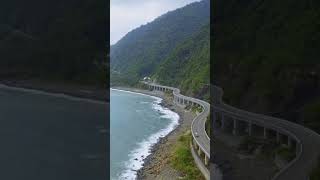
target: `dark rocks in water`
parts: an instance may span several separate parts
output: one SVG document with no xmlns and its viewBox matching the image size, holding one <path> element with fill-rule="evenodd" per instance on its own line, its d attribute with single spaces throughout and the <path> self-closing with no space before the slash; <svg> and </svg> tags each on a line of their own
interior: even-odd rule
<svg viewBox="0 0 320 180">
<path fill-rule="evenodd" d="M 139 159 L 137 158 L 133 159 L 137 161 Z"/>
</svg>

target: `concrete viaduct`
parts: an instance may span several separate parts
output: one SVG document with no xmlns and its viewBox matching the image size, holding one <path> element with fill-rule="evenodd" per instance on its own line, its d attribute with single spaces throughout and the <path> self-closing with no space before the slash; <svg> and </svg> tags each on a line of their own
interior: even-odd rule
<svg viewBox="0 0 320 180">
<path fill-rule="evenodd" d="M 192 139 L 191 151 L 194 158 L 196 164 L 206 179 L 209 180 L 210 178 L 209 166 L 210 156 L 210 139 L 205 130 L 205 124 L 210 111 L 210 104 L 204 101 L 194 98 L 186 96 L 180 94 L 180 90 L 177 88 L 159 85 L 158 84 L 146 82 L 142 81 L 142 83 L 146 85 L 149 90 L 167 92 L 172 93 L 174 103 L 175 103 L 183 107 L 189 105 L 201 107 L 202 111 L 193 119 L 191 127 Z"/>
<path fill-rule="evenodd" d="M 285 144 L 289 147 L 294 148 L 296 154 L 295 158 L 279 171 L 275 175 L 272 179 L 275 180 L 308 180 L 310 173 L 315 166 L 320 153 L 320 136 L 315 132 L 298 124 L 281 119 L 267 116 L 260 114 L 253 113 L 236 108 L 226 104 L 222 100 L 223 90 L 217 86 L 213 86 L 213 99 L 212 110 L 213 124 L 212 122 L 213 131 L 218 128 L 224 131 L 232 133 L 234 135 L 246 134 L 250 136 L 259 136 L 266 139 L 273 139 L 281 144 Z M 212 146 L 214 147 L 214 141 Z M 214 149 L 212 153 L 214 154 Z"/>
</svg>

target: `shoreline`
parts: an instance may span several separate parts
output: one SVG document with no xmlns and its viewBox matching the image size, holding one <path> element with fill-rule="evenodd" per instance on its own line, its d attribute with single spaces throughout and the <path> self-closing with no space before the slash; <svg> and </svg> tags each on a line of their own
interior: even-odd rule
<svg viewBox="0 0 320 180">
<path fill-rule="evenodd" d="M 55 97 L 45 97 L 37 94 L 52 94 L 35 88 L 29 89 L 14 86 L 10 86 L 6 82 L 6 86 L 2 86 L 1 93 L 2 97 L 1 130 L 5 134 L 1 137 L 3 142 L 10 143 L 1 148 L 1 152 L 12 163 L 1 163 L 2 166 L 8 168 L 1 176 L 5 179 L 46 179 L 47 174 L 51 174 L 53 179 L 108 179 L 105 167 L 108 158 L 107 153 L 108 134 L 106 121 L 107 115 L 105 112 L 109 107 L 109 103 L 97 104 L 85 103 L 93 100 L 73 97 L 71 98 L 87 102 L 69 102 L 69 97 L 58 92 L 54 96 L 64 97 L 57 100 Z M 22 173 L 14 174 L 11 173 L 18 171 Z M 47 161 L 43 164 L 43 159 Z"/>
<path fill-rule="evenodd" d="M 168 134 L 164 137 L 159 138 L 158 142 L 153 145 L 150 150 L 150 154 L 143 160 L 143 164 L 141 168 L 137 171 L 137 175 L 136 179 L 140 180 L 144 180 L 177 179 L 183 176 L 178 171 L 172 168 L 168 158 L 171 156 L 172 149 L 177 142 L 179 137 L 184 133 L 189 130 L 193 119 L 194 119 L 195 115 L 190 112 L 185 110 L 185 109 L 173 104 L 172 99 L 165 97 L 163 93 L 149 91 L 141 89 L 136 88 L 118 87 L 112 87 L 115 89 L 127 91 L 135 93 L 140 93 L 146 95 L 154 96 L 158 97 L 162 99 L 161 106 L 170 110 L 178 114 L 179 116 L 178 125 Z"/>
<path fill-rule="evenodd" d="M 156 150 L 157 152 L 158 147 L 165 143 L 167 140 L 168 136 L 171 136 L 176 130 L 180 128 L 181 124 L 181 114 L 177 112 L 176 111 L 167 101 L 168 100 L 164 97 L 163 93 L 157 92 L 153 92 L 141 89 L 124 87 L 114 87 L 109 89 L 112 89 L 110 90 L 122 91 L 130 93 L 138 94 L 146 96 L 148 96 L 161 99 L 161 101 L 159 104 L 162 108 L 167 109 L 179 115 L 178 122 L 179 123 L 175 126 L 173 130 L 163 137 L 160 137 L 156 143 L 151 146 L 149 150 L 150 154 L 146 156 L 143 160 L 143 162 L 142 166 L 138 171 L 137 169 L 136 179 L 140 180 L 145 178 L 144 177 L 146 172 L 144 172 L 147 167 L 151 165 L 151 162 L 155 155 Z"/>
<path fill-rule="evenodd" d="M 141 169 L 148 163 L 148 159 L 152 156 L 157 146 L 180 125 L 180 116 L 173 110 L 167 105 L 164 95 L 160 92 L 148 92 L 141 89 L 127 88 L 118 87 L 116 88 L 110 88 L 111 91 L 117 91 L 135 94 L 151 97 L 151 98 L 155 99 L 154 104 L 155 102 L 153 109 L 159 111 L 163 113 L 162 117 L 170 119 L 171 122 L 164 128 L 157 131 L 152 134 L 146 139 L 138 143 L 144 145 L 130 151 L 130 158 L 126 162 L 130 164 L 126 168 L 126 170 L 121 173 L 120 178 L 123 179 L 131 179 L 134 175 L 134 179 L 141 179 L 140 177 L 141 173 Z M 138 153 L 136 152 L 146 152 L 144 153 Z M 135 172 L 136 173 L 132 173 L 132 171 Z M 136 167 L 140 167 L 136 169 Z"/>
<path fill-rule="evenodd" d="M 98 87 L 87 85 L 74 84 L 62 82 L 58 82 L 54 81 L 52 82 L 48 82 L 41 80 L 0 80 L 0 84 L 13 88 L 19 89 L 19 88 L 32 91 L 44 92 L 45 93 L 55 95 L 63 95 L 86 100 L 100 101 L 101 102 L 108 103 L 109 101 L 109 89 L 107 88 Z"/>
</svg>

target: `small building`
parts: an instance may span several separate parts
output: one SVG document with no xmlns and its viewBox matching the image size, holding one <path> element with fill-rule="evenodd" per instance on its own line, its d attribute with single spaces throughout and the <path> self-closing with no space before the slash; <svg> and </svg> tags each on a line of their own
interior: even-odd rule
<svg viewBox="0 0 320 180">
<path fill-rule="evenodd" d="M 151 78 L 146 76 L 146 77 L 143 78 L 143 82 L 144 81 L 150 82 L 151 80 Z"/>
</svg>

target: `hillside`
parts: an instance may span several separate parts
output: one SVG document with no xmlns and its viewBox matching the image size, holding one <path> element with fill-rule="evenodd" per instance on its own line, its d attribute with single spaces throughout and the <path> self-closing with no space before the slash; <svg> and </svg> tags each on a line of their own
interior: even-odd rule
<svg viewBox="0 0 320 180">
<path fill-rule="evenodd" d="M 210 5 L 209 6 L 210 0 L 205 0 L 200 2 L 196 2 L 163 15 L 153 21 L 130 32 L 113 46 L 111 48 L 110 58 L 111 66 L 111 81 L 112 85 L 119 84 L 135 84 L 140 79 L 145 76 L 152 76 L 157 70 L 156 68 L 166 60 L 174 50 L 178 46 L 192 36 L 200 31 L 202 27 L 209 23 Z M 172 58 L 175 55 L 171 55 Z"/>
<path fill-rule="evenodd" d="M 0 79 L 38 79 L 73 82 L 81 84 L 87 84 L 104 85 L 107 77 L 106 68 L 106 44 L 107 38 L 105 25 L 109 22 L 105 16 L 106 8 L 106 2 L 102 1 L 73 0 L 69 1 L 55 0 L 44 1 L 36 0 L 25 1 L 21 0 L 14 0 L 10 1 L 1 2 L 0 7 Z"/>
<path fill-rule="evenodd" d="M 283 118 L 303 124 L 319 132 L 320 132 L 320 64 L 319 58 L 320 38 L 320 26 L 319 22 L 320 14 L 320 5 L 319 1 L 310 0 L 306 1 L 292 0 L 286 0 L 282 1 L 272 0 L 266 1 L 262 0 L 230 1 L 221 1 L 215 1 L 214 8 L 214 48 L 213 74 L 214 82 L 225 89 L 225 97 L 227 102 L 238 107 L 253 111 Z"/>
<path fill-rule="evenodd" d="M 209 100 L 210 65 L 210 28 L 209 24 L 204 26 L 200 31 L 187 40 L 179 44 L 169 55 L 157 68 L 156 72 L 153 77 L 155 79 L 160 83 L 165 84 L 171 86 L 177 86 L 186 94 Z"/>
</svg>

